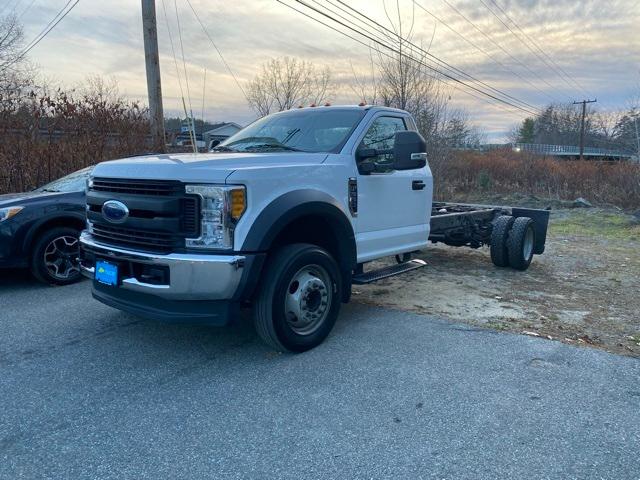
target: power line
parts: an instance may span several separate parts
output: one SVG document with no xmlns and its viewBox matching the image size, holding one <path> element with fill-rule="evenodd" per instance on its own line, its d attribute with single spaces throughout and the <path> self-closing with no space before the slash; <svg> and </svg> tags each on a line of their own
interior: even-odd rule
<svg viewBox="0 0 640 480">
<path fill-rule="evenodd" d="M 0 16 L 12 2 L 11 0 L 7 0 L 7 1 L 0 9 Z M 18 0 L 15 2 L 14 3 L 13 1 L 14 5 L 12 9 L 10 9 L 9 13 L 15 9 L 20 2 L 22 0 Z"/>
<path fill-rule="evenodd" d="M 475 48 L 501 67 L 506 71 L 509 71 L 541 93 L 553 101 L 557 101 L 556 99 L 530 81 L 530 80 L 496 58 L 484 49 L 460 33 L 452 27 L 445 21 L 428 10 L 421 4 L 415 0 L 413 0 L 413 3 L 447 28 L 467 43 Z"/>
<path fill-rule="evenodd" d="M 503 98 L 497 96 L 456 77 L 440 68 L 435 67 L 421 60 L 409 57 L 414 61 L 452 81 L 457 83 L 495 100 L 518 109 L 529 114 L 537 115 L 536 107 L 532 107 L 534 110 L 523 107 Z M 318 9 L 310 5 L 305 0 L 295 0 L 296 2 L 346 28 L 398 54 L 402 55 L 401 46 L 400 49 L 382 42 L 377 38 L 371 36 L 369 32 L 364 33 L 358 30 L 353 25 L 348 25 L 333 17 L 324 11 Z M 461 71 L 432 55 L 426 53 L 444 66 L 443 68 L 448 70 Z M 384 28 L 383 26 L 374 21 L 378 25 Z M 406 43 L 410 44 L 412 43 L 405 40 Z M 419 48 L 413 44 L 414 47 Z"/>
<path fill-rule="evenodd" d="M 185 101 L 184 92 L 180 75 L 180 70 L 178 64 L 177 56 L 175 50 L 174 44 L 166 8 L 165 0 L 161 0 L 164 15 L 170 43 L 172 53 L 178 81 L 184 113 L 186 118 L 189 119 L 189 113 L 188 113 Z M 190 136 L 191 138 L 191 131 Z"/>
<path fill-rule="evenodd" d="M 185 83 L 187 92 L 187 98 L 189 106 L 189 113 L 187 116 L 187 121 L 189 125 L 189 132 L 195 154 L 197 150 L 193 120 L 193 112 L 188 77 L 184 49 L 182 33 L 177 4 L 177 0 L 174 0 L 174 4 L 178 31 L 185 79 Z"/>
<path fill-rule="evenodd" d="M 478 96 L 471 92 L 462 88 L 458 85 L 451 85 L 454 89 L 459 90 L 479 100 L 484 101 L 500 108 L 507 106 L 534 115 L 538 113 L 526 109 L 503 99 L 496 97 L 466 83 L 420 60 L 404 54 L 409 59 L 423 66 L 432 71 L 452 80 L 457 83 L 478 92 L 486 97 Z M 299 0 L 293 0 L 297 3 L 303 4 L 311 10 L 354 32 L 359 35 L 384 48 L 398 54 L 400 50 L 358 30 L 353 27 L 336 20 L 325 12 L 321 12 Z M 364 42 L 357 38 L 352 36 L 345 32 L 286 3 L 282 0 L 277 0 L 278 2 L 291 9 L 318 23 L 331 29 L 369 48 L 373 47 L 369 44 Z M 386 57 L 393 59 L 391 55 L 385 53 L 376 48 L 377 52 Z M 444 82 L 443 79 L 435 75 L 426 74 L 438 81 Z M 484 97 L 492 98 L 500 103 L 494 104 Z"/>
<path fill-rule="evenodd" d="M 517 22 L 494 0 L 490 0 L 516 27 L 547 59 L 557 67 L 560 71 L 581 90 L 584 92 L 584 88 L 559 65 L 555 62 L 551 56 L 543 50 L 535 40 L 523 30 Z"/>
<path fill-rule="evenodd" d="M 341 21 L 337 23 L 372 41 L 375 45 L 379 45 L 395 53 L 402 54 L 407 58 L 429 69 L 446 77 L 450 77 L 438 70 L 420 60 L 403 53 L 398 49 L 376 39 L 349 26 L 344 25 Z M 318 19 L 279 0 L 276 0 L 280 3 L 309 18 L 314 21 L 323 25 L 371 49 L 372 45 L 364 42 Z M 475 94 L 458 86 L 460 85 L 452 84 L 451 87 L 479 100 L 503 109 L 508 109 L 502 103 L 521 111 L 524 110 L 520 107 L 507 102 L 501 101 L 501 103 L 496 104 L 492 102 L 487 98 Z M 394 57 L 379 50 L 381 49 L 373 46 L 377 53 L 388 58 L 393 60 Z M 430 74 L 425 72 L 425 74 L 439 82 L 446 83 L 443 79 L 434 74 Z M 479 93 L 484 94 L 481 90 L 471 87 L 472 90 L 479 91 Z M 468 87 L 467 84 L 454 79 L 454 80 Z M 536 114 L 529 111 L 526 112 L 530 114 Z"/>
<path fill-rule="evenodd" d="M 498 48 L 512 60 L 520 65 L 552 89 L 556 90 L 558 88 L 551 84 L 519 59 L 515 57 L 486 33 L 458 9 L 447 0 L 441 0 L 453 10 L 469 24 L 489 41 Z M 571 95 L 566 95 L 566 92 L 563 94 L 571 99 Z"/>
<path fill-rule="evenodd" d="M 479 0 L 493 16 L 498 19 L 501 24 L 506 27 L 509 32 L 514 36 L 528 49 L 539 59 L 556 73 L 563 82 L 567 84 L 571 88 L 578 87 L 578 89 L 583 90 L 576 82 L 565 74 L 565 76 L 571 80 L 576 85 L 571 85 L 571 83 L 566 80 L 556 66 L 555 66 L 550 63 L 537 52 L 516 33 L 513 30 L 513 29 L 498 16 L 493 9 L 490 8 L 484 0 Z M 497 6 L 497 4 L 492 0 L 491 1 Z M 508 16 L 507 18 L 513 22 Z M 502 10 L 505 14 L 507 13 Z"/>
<path fill-rule="evenodd" d="M 444 65 L 444 68 L 448 70 L 464 76 L 476 83 L 480 84 L 496 93 L 512 100 L 528 108 L 538 109 L 536 107 L 488 84 L 457 68 L 444 61 L 408 40 L 401 39 L 401 36 L 380 24 L 366 15 L 354 9 L 344 2 L 340 0 L 336 0 L 340 3 L 383 30 L 399 38 L 398 42 L 401 46 L 403 42 L 406 43 L 420 51 L 425 55 L 435 59 L 439 64 Z"/>
<path fill-rule="evenodd" d="M 201 20 L 197 12 L 192 5 L 190 0 L 186 0 L 193 13 L 201 27 L 203 31 L 218 54 L 224 65 L 231 76 L 247 101 L 248 101 L 248 97 L 244 89 L 241 84 L 238 80 L 233 71 L 229 65 L 226 61 L 222 53 L 218 47 L 209 33 L 207 29 Z"/>
<path fill-rule="evenodd" d="M 31 1 L 22 11 L 18 17 L 20 19 L 28 12 L 35 2 L 35 0 L 31 0 Z"/>
<path fill-rule="evenodd" d="M 288 4 L 281 0 L 276 0 L 277 2 L 306 17 L 362 45 L 377 52 L 377 53 L 390 59 L 395 58 L 390 55 L 380 50 L 375 44 L 373 45 L 367 43 L 345 32 L 338 29 L 319 19 L 315 18 L 307 13 L 293 6 Z M 500 104 L 494 104 L 487 99 L 476 95 L 470 92 L 463 90 L 456 85 L 452 85 L 453 88 L 462 92 L 480 101 L 490 104 L 506 111 L 509 111 L 509 109 Z M 426 74 L 431 78 L 439 80 L 434 74 Z"/>
<path fill-rule="evenodd" d="M 2 67 L 2 71 L 24 58 L 28 52 L 32 50 L 36 46 L 66 17 L 81 0 L 77 0 L 67 9 L 72 0 L 68 0 L 66 4 L 35 38 L 24 49 L 14 60 Z"/>
</svg>

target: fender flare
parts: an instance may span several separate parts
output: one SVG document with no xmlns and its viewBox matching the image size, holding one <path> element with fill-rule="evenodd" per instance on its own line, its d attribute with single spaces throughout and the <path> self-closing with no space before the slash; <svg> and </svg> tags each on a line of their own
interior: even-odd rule
<svg viewBox="0 0 640 480">
<path fill-rule="evenodd" d="M 262 210 L 253 223 L 241 247 L 242 252 L 267 252 L 280 233 L 293 222 L 306 216 L 321 216 L 332 226 L 340 258 L 336 258 L 344 279 L 343 297 L 348 299 L 351 285 L 351 272 L 357 267 L 357 255 L 354 229 L 349 218 L 338 201 L 327 193 L 317 190 L 306 189 L 288 192 L 275 199 Z"/>
<path fill-rule="evenodd" d="M 74 222 L 79 222 L 84 224 L 86 220 L 85 216 L 79 213 L 69 212 L 62 213 L 58 212 L 57 213 L 53 213 L 41 218 L 30 227 L 29 230 L 25 236 L 22 246 L 23 252 L 28 252 L 30 247 L 33 243 L 36 233 L 42 226 L 52 221 L 59 222 L 69 221 Z"/>
</svg>

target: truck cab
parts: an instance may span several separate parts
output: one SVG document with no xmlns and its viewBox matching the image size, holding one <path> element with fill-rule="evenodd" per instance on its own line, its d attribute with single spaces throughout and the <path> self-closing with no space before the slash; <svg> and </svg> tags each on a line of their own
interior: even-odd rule
<svg viewBox="0 0 640 480">
<path fill-rule="evenodd" d="M 325 339 L 335 323 L 341 303 L 349 301 L 353 281 L 363 274 L 365 263 L 395 254 L 401 258 L 428 245 L 433 186 L 424 140 L 417 132 L 414 120 L 406 111 L 376 106 L 330 106 L 293 109 L 261 118 L 205 154 L 145 155 L 97 164 L 87 185 L 87 226 L 81 237 L 81 271 L 93 281 L 92 295 L 100 302 L 137 315 L 158 320 L 226 325 L 242 305 L 251 306 L 257 332 L 273 349 L 300 352 L 314 347 Z M 407 270 L 422 266 L 417 260 L 398 267 Z"/>
</svg>

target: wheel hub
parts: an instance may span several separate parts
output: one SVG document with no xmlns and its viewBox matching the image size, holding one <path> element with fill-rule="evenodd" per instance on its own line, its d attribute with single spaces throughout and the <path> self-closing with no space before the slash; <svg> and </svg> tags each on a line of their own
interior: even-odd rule
<svg viewBox="0 0 640 480">
<path fill-rule="evenodd" d="M 76 260 L 80 254 L 78 238 L 69 236 L 57 237 L 49 243 L 46 248 L 44 254 L 44 263 L 46 268 L 50 275 L 61 280 L 65 280 L 80 273 L 79 267 Z"/>
<path fill-rule="evenodd" d="M 328 275 L 321 268 L 309 266 L 302 269 L 296 273 L 290 283 L 287 292 L 285 302 L 285 313 L 288 324 L 297 334 L 306 335 L 313 333 L 321 324 L 326 317 L 330 307 L 331 293 L 328 287 Z"/>
</svg>

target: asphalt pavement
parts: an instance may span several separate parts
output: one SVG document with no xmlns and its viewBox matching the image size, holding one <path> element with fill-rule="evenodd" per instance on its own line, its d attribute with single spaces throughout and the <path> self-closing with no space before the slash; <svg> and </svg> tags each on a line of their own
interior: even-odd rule
<svg viewBox="0 0 640 480">
<path fill-rule="evenodd" d="M 225 329 L 160 324 L 134 318 L 91 300 L 89 283 L 57 288 L 40 286 L 14 270 L 0 279 L 0 479 L 36 478 L 69 479 L 99 478 L 334 479 L 640 479 L 640 361 L 536 338 L 483 330 L 404 312 L 353 305 L 345 307 L 333 333 L 321 347 L 301 355 L 279 355 L 260 344 L 245 318 Z"/>
</svg>

